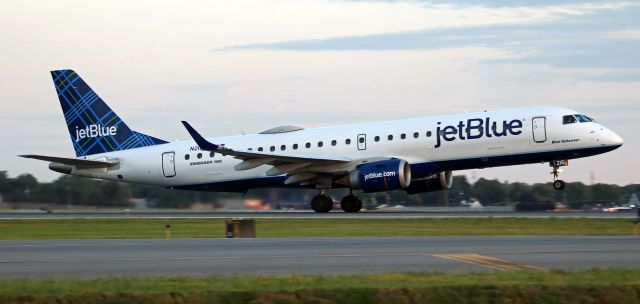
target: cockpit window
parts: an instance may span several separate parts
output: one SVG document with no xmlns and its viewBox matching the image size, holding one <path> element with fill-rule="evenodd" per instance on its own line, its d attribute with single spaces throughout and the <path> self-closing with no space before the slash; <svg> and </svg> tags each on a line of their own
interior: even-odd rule
<svg viewBox="0 0 640 304">
<path fill-rule="evenodd" d="M 567 115 L 563 116 L 563 124 L 567 124 L 576 123 L 577 121 L 577 119 L 572 115 Z"/>
<path fill-rule="evenodd" d="M 593 122 L 593 119 L 592 119 L 585 115 L 579 114 L 575 114 L 575 116 L 578 120 L 578 121 L 582 123 L 587 122 Z"/>
</svg>

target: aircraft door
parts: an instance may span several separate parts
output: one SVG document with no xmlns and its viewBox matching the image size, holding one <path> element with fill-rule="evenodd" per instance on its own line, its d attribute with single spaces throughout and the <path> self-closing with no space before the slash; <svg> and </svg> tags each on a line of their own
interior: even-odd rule
<svg viewBox="0 0 640 304">
<path fill-rule="evenodd" d="M 357 146 L 358 150 L 366 150 L 366 134 L 358 134 L 357 137 Z"/>
<path fill-rule="evenodd" d="M 162 163 L 163 173 L 165 177 L 172 177 L 176 175 L 175 166 L 175 153 L 173 152 L 166 152 L 162 154 Z"/>
<path fill-rule="evenodd" d="M 546 117 L 533 117 L 532 120 L 532 125 L 533 139 L 535 143 L 542 143 L 546 141 L 547 140 L 546 127 Z"/>
</svg>

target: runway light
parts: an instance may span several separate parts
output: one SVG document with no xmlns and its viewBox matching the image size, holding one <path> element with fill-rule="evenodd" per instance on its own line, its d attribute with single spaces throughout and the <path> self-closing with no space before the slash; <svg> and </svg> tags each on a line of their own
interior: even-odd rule
<svg viewBox="0 0 640 304">
<path fill-rule="evenodd" d="M 168 225 L 165 225 L 165 237 L 166 239 L 170 239 L 171 238 L 171 234 L 172 226 L 170 224 L 166 224 Z"/>
</svg>

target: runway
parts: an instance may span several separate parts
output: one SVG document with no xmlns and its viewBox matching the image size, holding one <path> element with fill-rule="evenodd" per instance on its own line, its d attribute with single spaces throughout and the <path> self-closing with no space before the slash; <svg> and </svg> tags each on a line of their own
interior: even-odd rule
<svg viewBox="0 0 640 304">
<path fill-rule="evenodd" d="M 640 237 L 415 237 L 411 238 L 268 238 L 246 239 L 96 240 L 0 241 L 0 278 L 33 277 L 72 277 L 87 278 L 121 276 L 134 277 L 160 275 L 207 276 L 289 274 L 345 274 L 418 271 L 461 271 L 520 270 L 541 271 L 552 268 L 569 269 L 583 269 L 595 267 L 613 267 L 640 268 Z"/>
<path fill-rule="evenodd" d="M 636 212 L 611 213 L 595 211 L 546 212 L 542 211 L 530 212 L 516 212 L 504 210 L 485 210 L 471 211 L 439 209 L 433 210 L 423 208 L 419 209 L 396 211 L 365 211 L 358 213 L 347 213 L 340 211 L 334 211 L 323 214 L 310 211 L 135 211 L 55 211 L 51 212 L 35 211 L 10 211 L 0 212 L 0 219 L 84 219 L 107 218 L 227 218 L 295 218 L 300 219 L 307 218 L 311 219 L 324 218 L 361 218 L 394 219 L 402 218 L 406 219 L 429 218 L 466 218 L 489 217 L 501 218 L 510 217 L 537 218 L 627 218 L 632 219 L 636 218 Z"/>
</svg>

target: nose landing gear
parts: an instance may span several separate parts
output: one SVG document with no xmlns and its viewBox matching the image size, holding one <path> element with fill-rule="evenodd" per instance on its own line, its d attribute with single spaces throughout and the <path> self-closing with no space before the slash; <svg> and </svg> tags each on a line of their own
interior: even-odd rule
<svg viewBox="0 0 640 304">
<path fill-rule="evenodd" d="M 553 181 L 553 185 L 554 189 L 559 190 L 560 190 L 564 189 L 565 185 L 565 182 L 562 180 L 558 180 L 560 179 Z"/>
<path fill-rule="evenodd" d="M 554 189 L 559 190 L 561 190 L 565 188 L 565 183 L 563 180 L 559 179 L 560 167 L 568 165 L 568 162 L 563 160 L 564 161 L 554 161 L 550 162 L 550 166 L 553 167 L 553 171 L 551 173 L 553 176 L 553 185 Z"/>
</svg>

